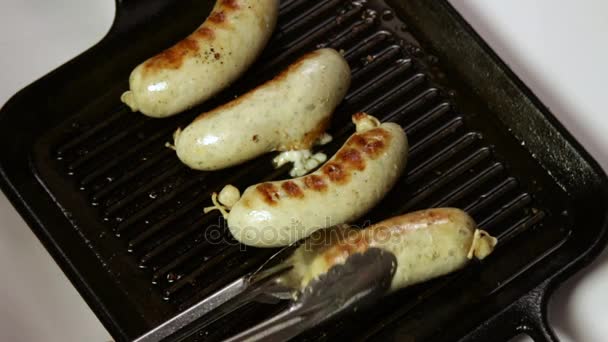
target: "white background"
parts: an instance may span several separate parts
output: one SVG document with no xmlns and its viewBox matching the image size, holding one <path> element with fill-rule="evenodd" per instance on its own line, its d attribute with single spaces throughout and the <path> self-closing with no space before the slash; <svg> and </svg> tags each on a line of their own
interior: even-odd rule
<svg viewBox="0 0 608 342">
<path fill-rule="evenodd" d="M 608 74 L 608 2 L 604 0 L 567 1 L 563 0 L 450 0 L 496 51 L 598 160 L 606 170 L 608 163 L 608 114 L 605 109 Z M 0 272 L 3 276 L 0 282 L 0 341 L 108 341 L 112 339 L 29 229 L 0 193 Z M 18 90 L 75 56 L 101 39 L 110 27 L 114 13 L 114 2 L 110 0 L 0 0 L 0 105 L 4 103 Z M 608 340 L 608 253 L 604 253 L 593 265 L 568 282 L 558 292 L 550 307 L 550 319 L 563 341 L 603 342 Z"/>
</svg>

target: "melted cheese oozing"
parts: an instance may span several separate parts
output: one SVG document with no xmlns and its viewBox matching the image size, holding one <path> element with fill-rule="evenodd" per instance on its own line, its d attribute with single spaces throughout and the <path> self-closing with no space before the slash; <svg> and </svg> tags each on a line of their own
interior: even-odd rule
<svg viewBox="0 0 608 342">
<path fill-rule="evenodd" d="M 288 163 L 294 163 L 289 173 L 291 177 L 300 177 L 305 175 L 316 168 L 327 160 L 327 156 L 323 153 L 317 153 L 313 155 L 310 150 L 300 150 L 296 151 L 285 151 L 276 156 L 273 160 L 273 164 L 278 168 Z"/>
</svg>

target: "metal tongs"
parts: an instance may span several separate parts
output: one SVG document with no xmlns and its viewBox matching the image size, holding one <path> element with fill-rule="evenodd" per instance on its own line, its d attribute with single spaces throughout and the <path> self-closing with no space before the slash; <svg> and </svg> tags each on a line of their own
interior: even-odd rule
<svg viewBox="0 0 608 342">
<path fill-rule="evenodd" d="M 203 319 L 205 326 L 212 323 L 253 301 L 268 303 L 289 302 L 287 309 L 260 323 L 232 337 L 227 341 L 285 341 L 322 322 L 346 312 L 363 308 L 372 303 L 388 292 L 397 264 L 396 258 L 392 253 L 376 248 L 370 248 L 363 253 L 354 254 L 347 258 L 344 264 L 334 266 L 302 289 L 287 284 L 284 280 L 293 270 L 293 266 L 288 263 L 282 263 L 266 268 L 267 263 L 259 270 L 238 279 L 217 292 L 144 335 L 136 339 L 135 342 L 145 342 L 160 341 L 196 320 Z M 291 248 L 285 248 L 276 254 L 284 254 Z"/>
</svg>

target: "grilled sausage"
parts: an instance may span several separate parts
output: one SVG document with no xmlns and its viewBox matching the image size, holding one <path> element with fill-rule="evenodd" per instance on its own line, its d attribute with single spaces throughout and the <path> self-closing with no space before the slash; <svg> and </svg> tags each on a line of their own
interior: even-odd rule
<svg viewBox="0 0 608 342">
<path fill-rule="evenodd" d="M 174 136 L 174 143 L 179 159 L 191 168 L 199 170 L 216 170 L 236 165 L 272 151 L 308 150 L 323 135 L 335 108 L 342 100 L 350 84 L 350 69 L 347 63 L 339 53 L 331 49 L 320 49 L 305 55 L 272 80 L 260 86 L 246 94 L 216 109 L 201 115 L 182 131 L 178 130 Z"/>
<path fill-rule="evenodd" d="M 395 290 L 438 277 L 462 268 L 474 257 L 481 260 L 492 252 L 497 240 L 484 231 L 478 229 L 472 218 L 462 210 L 450 208 L 439 208 L 419 211 L 388 219 L 363 230 L 346 227 L 338 227 L 322 231 L 312 236 L 301 246 L 297 249 L 287 262 L 293 264 L 294 268 L 283 281 L 297 288 L 303 288 L 312 280 L 327 272 L 333 266 L 344 263 L 348 257 L 356 253 L 363 253 L 369 248 L 375 247 L 393 253 L 397 260 L 396 271 L 391 284 L 391 289 Z"/>
<path fill-rule="evenodd" d="M 122 95 L 121 100 L 134 111 L 139 111 L 148 116 L 160 118 L 176 114 L 205 101 L 232 83 L 251 65 L 264 48 L 274 29 L 277 20 L 279 0 L 217 0 L 216 4 L 207 20 L 193 33 L 172 47 L 149 59 L 135 68 L 130 75 L 130 90 Z"/>
<path fill-rule="evenodd" d="M 378 203 L 392 187 L 405 168 L 408 149 L 407 138 L 402 128 L 394 123 L 381 123 L 375 118 L 363 113 L 353 115 L 353 121 L 357 126 L 356 131 L 333 157 L 318 170 L 307 176 L 283 181 L 268 182 L 251 186 L 239 197 L 235 188 L 231 186 L 226 187 L 220 194 L 220 199 L 231 198 L 221 204 L 232 210 L 228 213 L 224 212 L 230 230 L 236 239 L 244 244 L 259 247 L 271 247 L 288 245 L 311 234 L 316 230 L 355 220 L 364 214 Z M 225 209 L 216 202 L 215 206 L 207 209 Z"/>
</svg>

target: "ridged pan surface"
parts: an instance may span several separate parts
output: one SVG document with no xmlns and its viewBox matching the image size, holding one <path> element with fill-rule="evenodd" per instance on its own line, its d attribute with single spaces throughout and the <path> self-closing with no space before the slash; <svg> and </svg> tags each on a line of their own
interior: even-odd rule
<svg viewBox="0 0 608 342">
<path fill-rule="evenodd" d="M 174 118 L 159 120 L 130 112 L 118 99 L 127 86 L 128 73 L 117 83 L 107 84 L 97 99 L 77 111 L 65 114 L 67 119 L 40 137 L 31 161 L 39 181 L 59 205 L 83 241 L 93 250 L 102 269 L 115 281 L 110 286 L 120 289 L 130 300 L 123 305 L 133 310 L 152 328 L 265 262 L 277 250 L 245 248 L 233 240 L 217 211 L 205 216 L 202 209 L 210 204 L 211 193 L 230 183 L 242 189 L 257 182 L 287 178 L 287 167 L 276 170 L 271 165 L 272 154 L 226 170 L 211 172 L 192 171 L 178 161 L 173 151 L 165 147 L 175 129 L 188 123 L 198 114 L 228 100 L 267 80 L 301 55 L 318 47 L 331 47 L 342 52 L 352 68 L 352 87 L 333 117 L 329 133 L 335 137 L 332 143 L 319 149 L 331 156 L 354 130 L 349 116 L 363 110 L 383 120 L 399 123 L 408 134 L 411 148 L 406 173 L 381 203 L 358 223 L 364 224 L 419 209 L 444 206 L 462 207 L 486 230 L 499 238 L 500 244 L 491 258 L 464 271 L 396 293 L 366 312 L 324 326 L 299 338 L 310 341 L 371 338 L 400 321 L 400 337 L 407 336 L 413 341 L 459 339 L 527 289 L 505 291 L 515 279 L 565 242 L 573 226 L 569 196 L 509 129 L 494 117 L 485 100 L 470 87 L 463 87 L 460 77 L 420 39 L 400 12 L 381 1 L 303 0 L 282 0 L 278 28 L 263 55 L 244 77 L 215 99 Z M 264 319 L 282 307 L 260 304 L 253 304 L 210 326 L 193 326 L 180 334 L 189 340 L 219 340 Z M 200 11 L 203 19 L 210 8 L 208 3 L 188 12 Z"/>
</svg>

